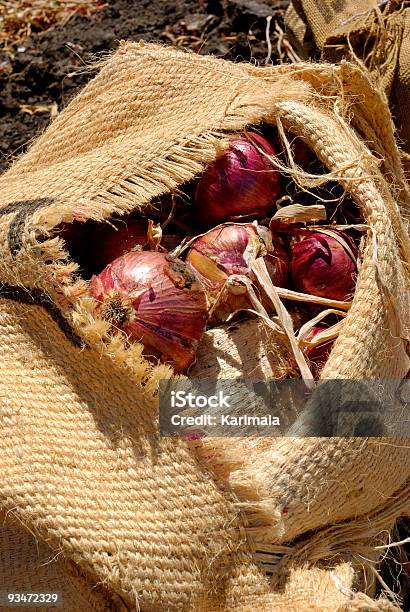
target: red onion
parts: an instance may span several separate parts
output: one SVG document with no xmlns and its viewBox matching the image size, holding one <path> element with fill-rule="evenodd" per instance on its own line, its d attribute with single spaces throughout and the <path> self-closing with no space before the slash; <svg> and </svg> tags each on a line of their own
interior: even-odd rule
<svg viewBox="0 0 410 612">
<path fill-rule="evenodd" d="M 305 354 L 308 358 L 311 363 L 315 366 L 316 373 L 318 374 L 325 364 L 329 356 L 334 343 L 334 339 L 332 339 L 324 342 L 315 346 L 310 346 L 305 350 Z M 310 331 L 305 338 L 305 340 L 311 340 L 318 334 L 329 328 L 324 325 L 318 324 L 313 327 Z"/>
<path fill-rule="evenodd" d="M 355 288 L 357 269 L 356 259 L 357 255 L 357 250 L 353 242 L 347 234 L 334 230 L 320 230 L 308 234 L 304 233 L 297 234 L 291 249 L 291 273 L 293 286 L 297 291 L 331 299 L 344 301 L 349 299 Z"/>
<path fill-rule="evenodd" d="M 114 260 L 138 246 L 142 247 L 147 241 L 147 233 L 148 225 L 146 220 L 140 219 L 129 219 L 127 220 L 117 220 L 110 224 L 109 223 L 99 224 L 91 238 L 90 252 L 93 253 L 93 263 L 96 270 L 101 270 Z"/>
<path fill-rule="evenodd" d="M 191 266 L 213 299 L 219 295 L 229 276 L 236 274 L 244 275 L 254 281 L 256 280 L 251 268 L 251 262 L 260 257 L 264 257 L 268 270 L 274 284 L 278 286 L 286 286 L 289 265 L 286 253 L 281 243 L 273 244 L 271 234 L 267 228 L 250 224 L 235 224 L 231 223 L 219 226 L 198 237 L 192 244 L 185 261 Z M 247 297 L 243 295 L 229 295 L 219 310 L 214 313 L 216 317 L 224 320 L 228 314 L 236 310 L 249 307 Z"/>
<path fill-rule="evenodd" d="M 88 248 L 89 253 L 93 260 L 92 263 L 94 271 L 99 271 L 117 258 L 132 250 L 155 250 L 150 242 L 149 223 L 144 219 L 126 219 L 122 220 L 116 220 L 112 223 L 99 224 L 90 238 L 91 242 Z M 180 236 L 170 235 L 163 235 L 161 239 L 159 250 L 166 251 L 174 249 L 181 241 Z"/>
<path fill-rule="evenodd" d="M 268 158 L 262 153 L 245 137 L 231 139 L 229 147 L 214 163 L 207 168 L 198 183 L 195 195 L 195 205 L 197 218 L 206 226 L 211 226 L 224 221 L 236 219 L 240 217 L 263 218 L 269 215 L 280 191 L 280 175 Z M 250 139 L 254 141 L 257 146 L 271 156 L 275 156 L 276 152 L 272 145 L 262 136 L 254 132 L 249 132 Z"/>
<path fill-rule="evenodd" d="M 92 277 L 90 285 L 90 293 L 100 304 L 100 313 L 103 318 L 110 321 L 127 334 L 131 340 L 141 341 L 147 349 L 156 351 L 166 361 L 172 364 L 177 372 L 184 372 L 194 361 L 197 346 L 204 330 L 207 318 L 207 303 L 205 291 L 195 276 L 182 261 L 159 252 L 138 252 L 134 251 L 119 257 L 110 264 L 97 276 Z"/>
<path fill-rule="evenodd" d="M 67 249 L 73 258 L 77 260 L 83 259 L 86 251 L 86 244 L 84 240 L 84 233 L 85 223 L 74 221 L 70 223 L 63 222 L 55 228 L 56 233 L 63 238 Z"/>
<path fill-rule="evenodd" d="M 294 137 L 290 142 L 292 153 L 293 161 L 299 166 L 306 169 L 316 158 L 314 153 L 312 149 L 303 141 L 298 137 Z"/>
<path fill-rule="evenodd" d="M 173 250 L 180 244 L 182 240 L 181 236 L 180 236 L 173 234 L 163 234 L 161 242 L 161 246 L 164 250 L 169 252 Z"/>
</svg>

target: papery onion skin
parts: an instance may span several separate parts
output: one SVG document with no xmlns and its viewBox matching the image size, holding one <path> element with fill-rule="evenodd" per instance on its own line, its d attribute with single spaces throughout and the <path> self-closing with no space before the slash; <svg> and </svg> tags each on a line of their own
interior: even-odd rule
<svg viewBox="0 0 410 612">
<path fill-rule="evenodd" d="M 212 229 L 203 235 L 198 237 L 191 245 L 186 260 L 196 271 L 200 276 L 202 281 L 217 290 L 226 280 L 230 275 L 239 274 L 254 278 L 249 264 L 260 256 L 266 257 L 273 275 L 272 282 L 278 286 L 286 286 L 288 271 L 288 260 L 284 247 L 278 243 L 274 247 L 269 230 L 264 227 L 251 224 L 231 224 L 227 223 Z"/>
<path fill-rule="evenodd" d="M 334 338 L 321 344 L 314 346 L 310 346 L 305 349 L 305 354 L 311 363 L 315 368 L 315 374 L 319 375 L 328 359 L 334 343 Z M 305 340 L 311 340 L 318 334 L 329 328 L 319 324 L 314 326 L 306 337 Z"/>
<path fill-rule="evenodd" d="M 100 303 L 99 308 L 101 316 L 110 321 L 127 334 L 130 340 L 140 341 L 147 350 L 153 349 L 160 354 L 163 361 L 171 363 L 176 372 L 185 372 L 194 361 L 198 343 L 205 328 L 207 317 L 207 301 L 205 292 L 201 284 L 189 268 L 180 260 L 159 252 L 138 252 L 134 251 L 119 257 L 110 264 L 97 276 L 93 276 L 90 283 L 90 294 Z"/>
<path fill-rule="evenodd" d="M 251 268 L 251 262 L 263 256 L 274 285 L 281 286 L 286 286 L 287 282 L 289 265 L 286 251 L 280 243 L 273 245 L 271 234 L 267 228 L 251 224 L 241 224 L 227 223 L 216 227 L 196 239 L 191 245 L 186 258 L 187 264 L 191 266 L 207 290 L 210 296 L 215 299 L 223 288 L 229 277 L 233 275 L 244 275 L 252 281 L 256 280 Z M 217 312 L 216 317 L 221 320 L 225 320 L 227 315 L 236 310 L 250 307 L 247 295 L 233 295 L 228 297 Z"/>
<path fill-rule="evenodd" d="M 249 140 L 245 136 L 232 139 L 227 150 L 211 165 L 205 171 L 198 182 L 195 194 L 195 211 L 197 218 L 204 226 L 209 227 L 225 221 L 234 220 L 240 217 L 256 219 L 268 217 L 280 193 L 281 181 L 280 173 L 275 169 L 271 161 L 252 144 L 251 140 L 268 155 L 276 157 L 276 151 L 272 144 L 259 134 L 252 132 L 248 132 Z"/>
<path fill-rule="evenodd" d="M 297 291 L 330 299 L 344 301 L 349 300 L 355 289 L 357 270 L 357 265 L 345 247 L 333 236 L 318 231 L 302 235 L 300 240 L 297 235 L 291 249 L 291 274 L 293 288 Z M 357 250 L 352 240 L 345 233 L 333 230 L 353 253 L 357 258 Z"/>
</svg>

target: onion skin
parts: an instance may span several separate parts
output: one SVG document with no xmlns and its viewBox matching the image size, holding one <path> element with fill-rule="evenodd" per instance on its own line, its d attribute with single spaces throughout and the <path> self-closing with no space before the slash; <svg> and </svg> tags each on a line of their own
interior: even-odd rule
<svg viewBox="0 0 410 612">
<path fill-rule="evenodd" d="M 111 263 L 97 276 L 93 276 L 90 283 L 90 293 L 100 304 L 99 308 L 101 316 L 126 333 L 130 340 L 141 341 L 147 351 L 152 349 L 161 356 L 162 360 L 172 364 L 176 372 L 185 372 L 194 361 L 198 343 L 204 331 L 207 319 L 207 301 L 205 292 L 200 282 L 182 261 L 159 252 L 142 252 L 132 251 L 118 258 Z"/>
<path fill-rule="evenodd" d="M 241 217 L 254 219 L 268 217 L 280 193 L 281 176 L 279 172 L 275 169 L 270 160 L 261 153 L 257 149 L 246 137 L 239 137 L 231 140 L 229 147 L 214 163 L 207 168 L 198 182 L 195 194 L 195 210 L 197 218 L 204 226 L 208 227 L 230 220 L 237 220 Z M 254 132 L 249 132 L 249 137 L 255 142 L 257 146 L 271 156 L 277 156 L 276 151 L 270 142 L 260 135 Z"/>
<path fill-rule="evenodd" d="M 291 272 L 293 288 L 298 291 L 326 298 L 344 301 L 348 300 L 353 293 L 355 288 L 357 271 L 357 265 L 345 247 L 333 236 L 318 231 L 311 233 L 297 236 L 293 243 L 291 250 Z M 352 240 L 345 233 L 333 230 L 357 258 L 357 250 Z"/>
<path fill-rule="evenodd" d="M 287 282 L 289 265 L 287 255 L 283 246 L 279 243 L 274 245 L 271 234 L 267 228 L 250 224 L 241 224 L 227 223 L 214 228 L 198 238 L 192 243 L 186 258 L 187 263 L 194 271 L 207 290 L 212 302 L 217 298 L 229 277 L 236 274 L 246 276 L 252 281 L 257 281 L 249 264 L 260 256 L 264 258 L 273 283 L 278 286 L 286 286 Z M 223 321 L 231 313 L 242 308 L 249 308 L 250 305 L 246 295 L 228 295 L 225 300 L 215 312 L 216 319 Z"/>
<path fill-rule="evenodd" d="M 320 372 L 323 368 L 327 361 L 334 343 L 334 339 L 325 342 L 319 345 L 309 347 L 305 350 L 305 354 L 309 360 L 314 366 L 316 376 L 319 376 Z M 328 328 L 326 326 L 318 324 L 313 327 L 307 336 L 305 340 L 312 340 L 315 336 Z"/>
</svg>

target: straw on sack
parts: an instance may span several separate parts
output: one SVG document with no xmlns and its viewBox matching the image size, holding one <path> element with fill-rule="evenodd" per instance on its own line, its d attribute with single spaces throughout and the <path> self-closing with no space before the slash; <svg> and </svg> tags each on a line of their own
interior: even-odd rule
<svg viewBox="0 0 410 612">
<path fill-rule="evenodd" d="M 105 63 L 100 72 L 28 151 L 0 180 L 0 246 L 1 250 L 0 379 L 4 425 L 0 436 L 3 470 L 0 486 L 1 507 L 12 511 L 31 531 L 121 597 L 133 609 L 236 609 L 267 597 L 280 598 L 261 564 L 271 549 L 297 537 L 311 541 L 309 530 L 324 530 L 326 547 L 311 549 L 313 559 L 332 557 L 332 544 L 343 532 L 345 552 L 357 569 L 358 559 L 350 550 L 371 551 L 374 543 L 364 525 L 370 513 L 379 531 L 390 530 L 396 517 L 408 509 L 409 448 L 407 440 L 265 439 L 259 445 L 243 438 L 236 449 L 223 437 L 197 449 L 187 442 L 160 438 L 157 432 L 157 382 L 172 375 L 169 366 L 147 364 L 137 344 L 126 350 L 121 334 L 110 336 L 108 323 L 97 319 L 85 282 L 77 276 L 77 265 L 68 259 L 62 241 L 51 231 L 62 221 L 100 219 L 146 206 L 153 197 L 169 191 L 198 174 L 226 144 L 226 134 L 263 121 L 280 124 L 302 137 L 316 152 L 360 206 L 369 226 L 355 298 L 324 374 L 333 377 L 403 377 L 410 366 L 406 350 L 409 311 L 408 280 L 409 244 L 399 212 L 408 209 L 408 195 L 389 117 L 382 100 L 363 74 L 352 66 L 298 66 L 262 68 L 196 56 L 157 46 L 127 43 Z M 310 555 L 286 556 L 295 567 L 302 567 Z M 391 155 L 382 165 L 376 157 L 386 150 Z M 374 103 L 371 108 L 358 93 L 359 87 Z M 379 122 L 366 132 L 378 107 Z M 360 138 L 370 141 L 374 156 Z M 353 530 L 359 516 L 361 531 Z"/>
</svg>

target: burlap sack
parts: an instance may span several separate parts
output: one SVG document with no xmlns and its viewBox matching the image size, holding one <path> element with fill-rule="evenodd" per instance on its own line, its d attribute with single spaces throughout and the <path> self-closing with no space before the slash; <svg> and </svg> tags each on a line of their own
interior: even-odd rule
<svg viewBox="0 0 410 612">
<path fill-rule="evenodd" d="M 110 593 L 101 586 L 96 586 L 96 579 L 83 575 L 77 566 L 66 558 L 60 551 L 51 549 L 44 541 L 38 541 L 35 536 L 27 531 L 13 519 L 10 514 L 1 513 L 0 546 L 0 581 L 2 592 L 5 588 L 10 594 L 19 593 L 47 593 L 56 594 L 67 607 L 64 609 L 103 612 L 120 609 L 120 601 L 113 593 L 114 603 Z M 41 609 L 47 612 L 57 609 L 54 605 L 43 605 Z M 2 601 L 1 610 L 15 610 L 15 607 L 6 607 Z"/>
<path fill-rule="evenodd" d="M 286 13 L 285 18 L 286 29 L 291 40 L 301 57 L 313 56 L 318 49 L 324 60 L 336 62 L 344 58 L 360 63 L 367 68 L 374 82 L 382 88 L 389 100 L 400 139 L 400 146 L 410 154 L 410 122 L 408 111 L 410 100 L 410 2 L 401 0 L 393 0 L 382 2 L 375 0 L 339 0 L 335 2 L 320 0 L 293 0 Z"/>
<path fill-rule="evenodd" d="M 409 369 L 408 346 L 409 300 L 408 267 L 410 248 L 402 217 L 409 212 L 409 200 L 388 111 L 380 96 L 360 70 L 349 65 L 303 65 L 263 68 L 225 62 L 143 43 L 123 45 L 30 149 L 0 180 L 1 224 L 0 380 L 2 405 L 0 504 L 42 541 L 122 600 L 130 609 L 155 610 L 327 610 L 365 610 L 369 596 L 353 594 L 356 587 L 374 589 L 374 565 L 381 550 L 373 547 L 384 541 L 398 516 L 410 513 L 410 491 L 408 485 L 410 458 L 407 439 L 214 439 L 200 443 L 160 438 L 157 432 L 157 383 L 173 374 L 168 366 L 147 364 L 138 345 L 125 349 L 122 335 L 109 336 L 107 323 L 97 319 L 84 281 L 76 277 L 76 264 L 67 259 L 62 239 L 53 236 L 53 228 L 63 221 L 105 218 L 145 206 L 150 199 L 197 175 L 225 146 L 227 133 L 262 121 L 279 124 L 308 142 L 361 208 L 369 227 L 365 240 L 357 290 L 341 336 L 337 340 L 323 376 L 337 378 L 403 377 Z M 369 609 L 393 609 L 384 600 L 368 604 Z M 228 330 L 219 337 L 220 346 L 233 341 Z M 322 571 L 308 568 L 319 561 L 324 564 Z M 224 359 L 220 361 L 220 377 L 224 374 Z M 203 342 L 212 343 L 212 331 Z"/>
</svg>

